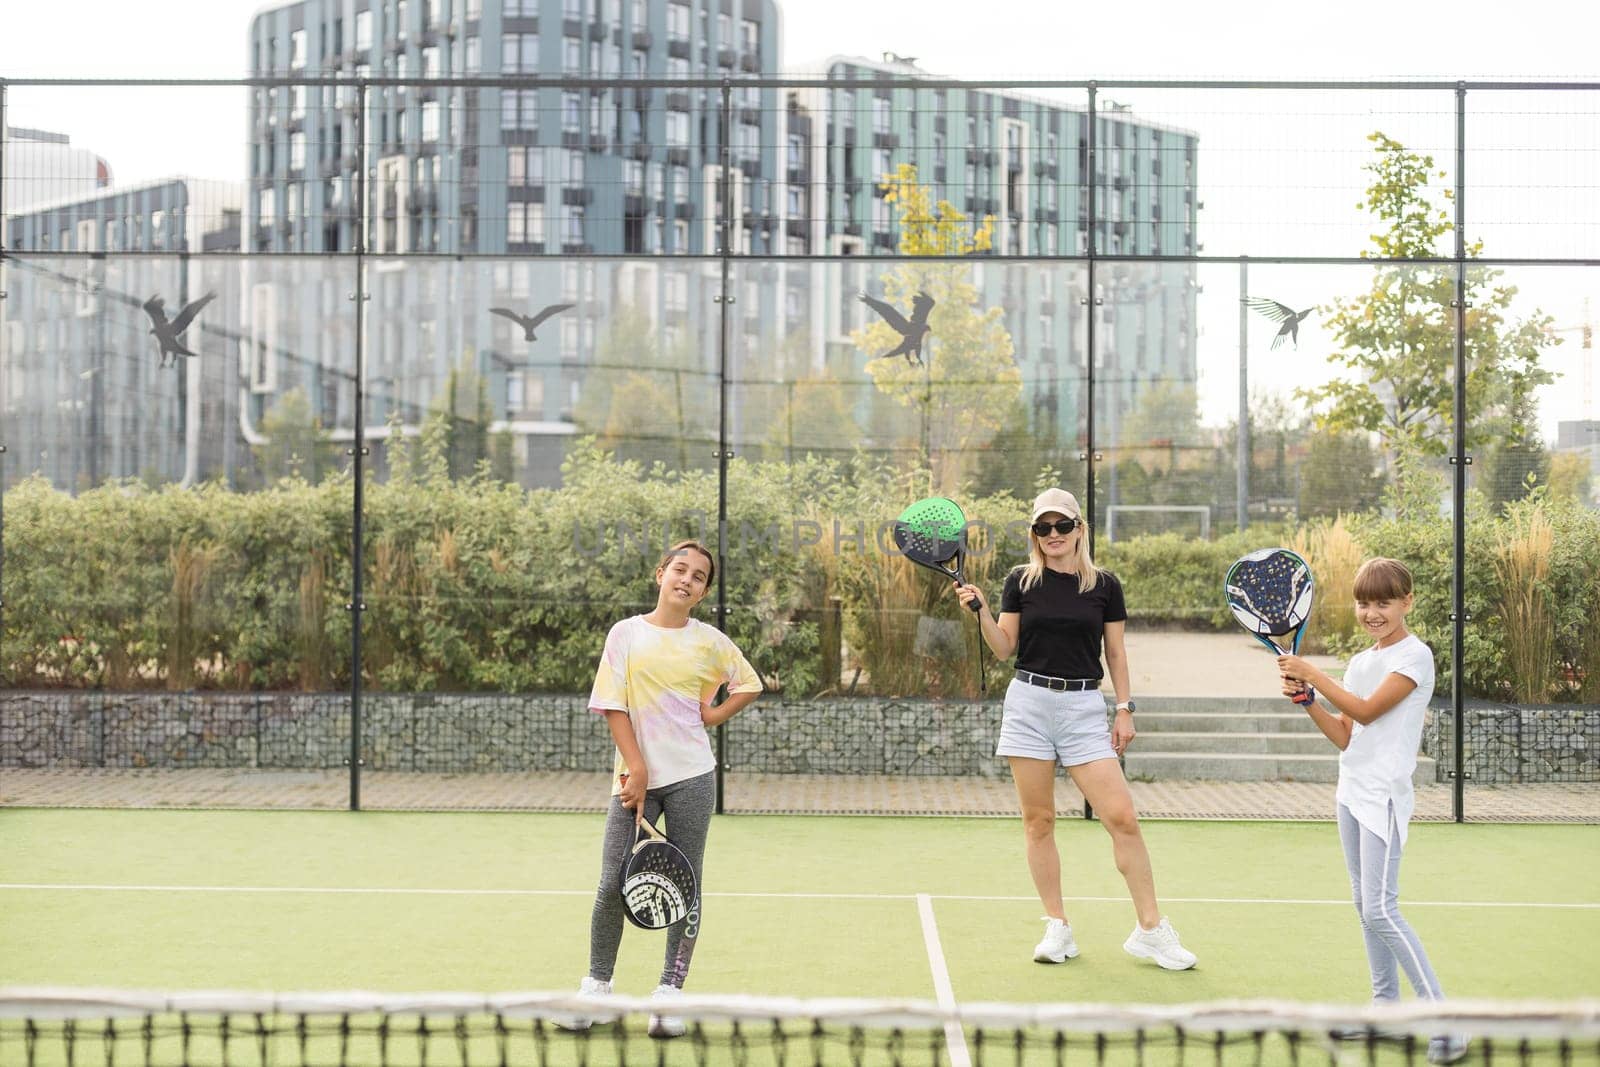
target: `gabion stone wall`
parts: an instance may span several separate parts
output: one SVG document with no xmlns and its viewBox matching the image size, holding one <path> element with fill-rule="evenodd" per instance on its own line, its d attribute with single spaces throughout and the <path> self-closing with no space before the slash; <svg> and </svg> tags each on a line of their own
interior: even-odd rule
<svg viewBox="0 0 1600 1067">
<path fill-rule="evenodd" d="M 349 696 L 341 694 L 275 694 L 53 691 L 0 693 L 0 768 L 126 768 L 334 769 L 347 765 L 350 731 Z M 1006 765 L 992 755 L 1001 713 L 999 701 L 938 701 L 859 698 L 807 701 L 770 698 L 729 725 L 725 757 L 729 769 L 762 773 L 1004 777 Z M 584 695 L 432 694 L 369 694 L 362 701 L 363 764 L 366 769 L 452 773 L 609 769 L 613 744 L 601 718 L 586 711 Z M 1466 709 L 1466 766 L 1470 783 L 1600 782 L 1600 706 L 1479 706 Z M 1425 726 L 1422 750 L 1437 760 L 1440 782 L 1453 768 L 1453 720 L 1448 709 L 1434 707 Z"/>
</svg>

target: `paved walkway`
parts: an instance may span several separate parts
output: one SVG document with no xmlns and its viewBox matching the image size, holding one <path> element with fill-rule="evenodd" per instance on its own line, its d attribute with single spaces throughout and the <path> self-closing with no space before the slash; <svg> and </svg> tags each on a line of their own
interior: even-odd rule
<svg viewBox="0 0 1600 1067">
<path fill-rule="evenodd" d="M 204 808 L 341 810 L 349 806 L 349 780 L 343 771 L 272 772 L 223 770 L 6 770 L 0 776 L 0 807 Z M 1008 778 L 728 774 L 725 789 L 725 810 L 747 813 L 881 814 L 1015 816 L 1015 794 Z M 372 772 L 361 778 L 361 804 L 368 810 L 501 810 L 600 811 L 605 806 L 608 774 L 587 772 L 446 774 Z M 1138 811 L 1152 818 L 1249 818 L 1320 820 L 1331 818 L 1334 785 L 1313 782 L 1130 782 Z M 1471 787 L 1466 794 L 1466 815 L 1473 821 L 1600 822 L 1600 784 Z M 1418 790 L 1417 818 L 1435 820 L 1452 819 L 1452 794 L 1447 784 Z M 1082 814 L 1083 798 L 1064 776 L 1057 783 L 1057 808 L 1064 815 Z"/>
</svg>

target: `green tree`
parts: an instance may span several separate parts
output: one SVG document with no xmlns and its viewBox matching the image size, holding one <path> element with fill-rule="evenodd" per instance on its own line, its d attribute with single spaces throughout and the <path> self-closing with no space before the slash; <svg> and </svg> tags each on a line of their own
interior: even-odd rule
<svg viewBox="0 0 1600 1067">
<path fill-rule="evenodd" d="M 1021 376 L 1000 307 L 978 308 L 980 295 L 967 264 L 947 262 L 905 264 L 883 275 L 884 300 L 909 316 L 914 295 L 925 292 L 935 302 L 927 318 L 930 329 L 920 365 L 900 356 L 886 358 L 876 355 L 895 348 L 902 336 L 881 319 L 851 334 L 851 341 L 870 356 L 865 366 L 876 388 L 902 407 L 917 413 L 921 425 L 919 446 L 931 468 L 935 492 L 954 493 L 977 460 L 973 451 L 992 442 L 1021 392 Z M 894 173 L 882 176 L 883 199 L 899 213 L 899 252 L 905 256 L 951 257 L 983 252 L 992 246 L 993 217 L 975 226 L 946 200 L 934 205 L 929 188 L 918 183 L 916 166 L 902 163 Z"/>
<path fill-rule="evenodd" d="M 282 394 L 263 416 L 259 431 L 266 441 L 251 448 L 263 482 L 271 483 L 283 478 L 298 478 L 314 483 L 335 467 L 334 446 L 328 441 L 320 420 L 312 411 L 309 399 L 304 389 L 296 387 Z"/>
<path fill-rule="evenodd" d="M 1328 359 L 1351 374 L 1300 392 L 1301 396 L 1319 406 L 1319 425 L 1327 430 L 1376 432 L 1391 460 L 1445 454 L 1451 442 L 1455 343 L 1455 268 L 1449 264 L 1409 263 L 1376 266 L 1367 292 L 1331 305 L 1326 323 L 1340 346 Z M 1465 278 L 1467 377 L 1469 404 L 1468 447 L 1478 449 L 1510 433 L 1518 410 L 1551 375 L 1538 365 L 1551 321 L 1542 311 L 1516 322 L 1509 315 L 1516 288 L 1499 282 L 1502 271 L 1472 266 Z M 1371 135 L 1378 157 L 1364 168 L 1374 177 L 1360 206 L 1385 226 L 1363 254 L 1396 259 L 1447 257 L 1453 251 L 1441 243 L 1454 232 L 1447 206 L 1453 190 L 1431 188 L 1430 180 L 1445 177 L 1429 155 L 1416 153 L 1378 131 Z M 1481 241 L 1466 248 L 1469 258 L 1481 254 Z"/>
<path fill-rule="evenodd" d="M 826 455 L 852 448 L 861 436 L 861 429 L 853 413 L 849 392 L 840 381 L 825 371 L 820 374 L 782 383 L 783 400 L 771 415 L 764 443 L 768 455 L 775 459 L 789 460 L 813 451 Z"/>
<path fill-rule="evenodd" d="M 713 440 L 718 397 L 715 374 L 703 370 L 700 349 L 689 336 L 664 349 L 649 315 L 623 304 L 612 317 L 607 331 L 598 344 L 593 365 L 583 383 L 574 416 L 581 433 L 593 435 L 600 446 L 620 459 L 635 459 L 647 464 L 660 461 L 678 469 L 702 465 L 711 458 L 696 442 Z"/>
<path fill-rule="evenodd" d="M 449 478 L 460 479 L 471 477 L 489 454 L 489 429 L 493 416 L 488 397 L 487 381 L 465 360 L 449 372 L 443 389 L 432 400 L 428 421 L 443 424 L 444 448 Z"/>
<path fill-rule="evenodd" d="M 1375 510 L 1381 503 L 1384 483 L 1379 454 L 1367 433 L 1329 431 L 1309 436 L 1301 467 L 1297 498 L 1298 517 L 1303 521 L 1315 517 L 1327 517 Z"/>
</svg>

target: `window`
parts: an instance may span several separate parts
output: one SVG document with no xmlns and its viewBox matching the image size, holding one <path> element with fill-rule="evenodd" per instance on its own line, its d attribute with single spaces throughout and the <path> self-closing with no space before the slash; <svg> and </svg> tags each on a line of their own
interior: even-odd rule
<svg viewBox="0 0 1600 1067">
<path fill-rule="evenodd" d="M 563 38 L 563 70 L 570 73 L 581 72 L 583 59 L 581 43 L 577 38 Z"/>
<path fill-rule="evenodd" d="M 650 162 L 647 168 L 648 185 L 650 194 L 655 200 L 665 200 L 665 174 L 663 166 L 656 162 Z"/>
<path fill-rule="evenodd" d="M 537 91 L 532 89 L 503 89 L 501 93 L 501 129 L 537 130 Z"/>
<path fill-rule="evenodd" d="M 258 210 L 259 223 L 263 225 L 270 225 L 274 223 L 276 218 L 275 205 L 275 191 L 271 188 L 264 188 L 259 191 Z"/>
<path fill-rule="evenodd" d="M 581 20 L 584 16 L 584 5 L 583 0 L 564 0 L 563 5 L 564 17 L 568 19 Z"/>
<path fill-rule="evenodd" d="M 562 95 L 563 110 L 562 127 L 563 132 L 570 133 L 582 133 L 582 100 L 579 93 L 571 91 L 565 91 Z"/>
<path fill-rule="evenodd" d="M 540 203 L 511 203 L 508 208 L 507 244 L 543 244 L 545 240 L 545 222 L 544 205 Z"/>
<path fill-rule="evenodd" d="M 680 165 L 673 165 L 671 177 L 673 188 L 673 198 L 675 203 L 687 203 L 689 198 L 689 173 L 687 167 Z"/>
<path fill-rule="evenodd" d="M 671 39 L 686 40 L 689 35 L 690 12 L 686 5 L 673 2 L 668 4 L 667 11 L 667 32 Z"/>
<path fill-rule="evenodd" d="M 583 235 L 585 211 L 581 205 L 570 205 L 568 209 L 566 242 L 567 246 L 581 246 L 585 240 Z"/>
<path fill-rule="evenodd" d="M 465 15 L 468 20 L 476 20 L 481 18 L 482 10 L 482 0 L 466 0 L 465 9 Z"/>
<path fill-rule="evenodd" d="M 641 30 L 646 29 L 648 24 L 646 0 L 631 0 L 630 26 L 635 30 Z"/>
<path fill-rule="evenodd" d="M 426 78 L 438 77 L 441 72 L 439 58 L 439 50 L 435 45 L 423 49 L 421 53 L 421 75 Z"/>
<path fill-rule="evenodd" d="M 874 133 L 887 134 L 890 130 L 890 119 L 891 101 L 881 98 L 874 98 Z"/>
<path fill-rule="evenodd" d="M 585 153 L 581 150 L 572 150 L 567 153 L 566 181 L 571 185 L 580 186 L 585 182 Z"/>
<path fill-rule="evenodd" d="M 759 24 L 753 20 L 744 19 L 741 23 L 743 50 L 747 53 L 754 54 L 758 52 L 759 46 Z"/>
<path fill-rule="evenodd" d="M 290 135 L 290 156 L 289 167 L 292 172 L 299 172 L 305 170 L 306 152 L 306 135 L 302 132 L 296 132 Z"/>
<path fill-rule="evenodd" d="M 464 68 L 466 73 L 479 73 L 481 69 L 481 44 L 479 36 L 470 36 L 465 39 Z"/>
<path fill-rule="evenodd" d="M 396 22 L 396 37 L 402 40 L 406 37 L 408 21 L 408 0 L 398 0 Z"/>
<path fill-rule="evenodd" d="M 873 163 L 872 180 L 877 181 L 890 174 L 892 170 L 889 150 L 880 148 L 873 150 Z"/>
<path fill-rule="evenodd" d="M 290 49 L 289 66 L 290 70 L 302 70 L 306 67 L 307 53 L 307 35 L 304 29 L 292 31 L 290 35 Z"/>
<path fill-rule="evenodd" d="M 440 103 L 436 101 L 427 101 L 422 104 L 421 123 L 421 138 L 424 143 L 437 143 L 439 139 L 440 127 Z"/>
<path fill-rule="evenodd" d="M 508 150 L 508 184 L 513 187 L 534 186 L 542 185 L 544 180 L 542 149 L 535 147 L 514 147 Z"/>
<path fill-rule="evenodd" d="M 667 142 L 670 147 L 687 147 L 689 143 L 689 117 L 687 113 L 679 111 L 670 111 L 666 113 Z"/>
<path fill-rule="evenodd" d="M 687 221 L 679 219 L 673 222 L 673 252 L 677 254 L 686 254 L 690 251 L 689 246 L 689 229 Z"/>
<path fill-rule="evenodd" d="M 502 37 L 502 71 L 506 73 L 535 73 L 538 69 L 539 38 L 537 34 L 507 34 Z"/>
<path fill-rule="evenodd" d="M 644 163 L 637 160 L 626 160 L 625 165 L 625 182 L 626 192 L 631 195 L 642 196 L 644 191 Z"/>
</svg>

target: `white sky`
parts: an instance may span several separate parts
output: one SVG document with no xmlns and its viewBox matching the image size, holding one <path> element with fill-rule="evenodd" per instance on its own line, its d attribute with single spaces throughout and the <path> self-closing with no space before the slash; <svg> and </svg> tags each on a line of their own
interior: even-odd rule
<svg viewBox="0 0 1600 1067">
<path fill-rule="evenodd" d="M 969 78 L 1556 79 L 1600 81 L 1600 8 L 1580 0 L 1524 0 L 1514 5 L 1484 0 L 1355 0 L 1319 5 L 1202 0 L 1093 3 L 1028 0 L 782 0 L 785 68 L 839 54 L 915 56 L 930 73 Z M 1316 98 L 1114 92 L 1139 115 L 1192 129 L 1201 135 L 1201 238 L 1208 253 L 1353 254 L 1367 228 L 1353 206 L 1361 185 L 1366 133 L 1377 127 L 1447 158 L 1454 128 L 1448 96 L 1341 94 Z M 1566 96 L 1480 95 L 1469 130 L 1498 150 L 1469 159 L 1473 211 L 1490 254 L 1600 257 L 1600 93 Z M 240 77 L 247 72 L 247 31 L 258 0 L 49 0 L 0 0 L 0 77 Z M 11 89 L 7 116 L 11 124 L 57 130 L 110 161 L 119 184 L 175 173 L 231 178 L 243 173 L 245 106 L 243 92 Z M 1201 319 L 1202 403 L 1209 416 L 1230 409 L 1237 386 L 1237 315 L 1233 268 L 1207 268 Z M 1527 267 L 1514 278 L 1528 298 L 1569 326 L 1582 320 L 1585 295 L 1600 315 L 1600 270 L 1541 271 Z M 1546 395 L 1542 415 L 1551 433 L 1557 418 L 1600 417 L 1594 370 L 1584 375 L 1576 334 L 1550 360 L 1563 379 Z M 1355 273 L 1261 267 L 1251 290 L 1301 307 L 1357 291 Z M 1323 376 L 1328 340 L 1308 322 L 1299 363 L 1285 358 L 1257 368 L 1262 385 Z M 1275 326 L 1253 315 L 1252 351 L 1265 348 Z"/>
</svg>

